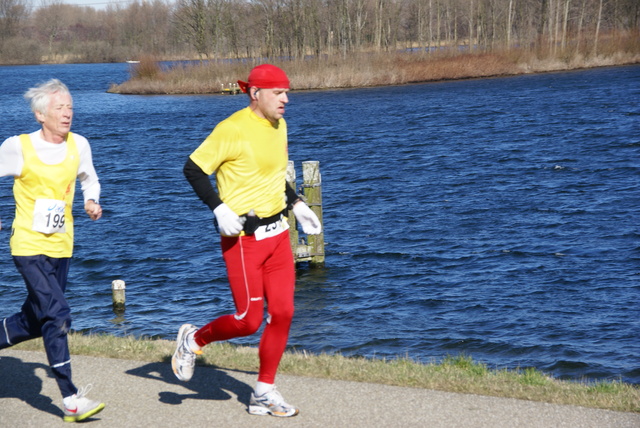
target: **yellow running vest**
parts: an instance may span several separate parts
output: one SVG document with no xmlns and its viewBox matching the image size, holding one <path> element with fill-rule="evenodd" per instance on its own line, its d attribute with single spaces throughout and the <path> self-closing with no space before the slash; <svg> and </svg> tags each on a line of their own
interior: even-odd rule
<svg viewBox="0 0 640 428">
<path fill-rule="evenodd" d="M 15 218 L 13 223 L 10 243 L 12 256 L 25 256 L 44 255 L 55 258 L 71 257 L 73 250 L 73 224 L 72 209 L 80 158 L 72 133 L 69 132 L 66 139 L 67 151 L 65 159 L 59 164 L 49 165 L 42 162 L 38 157 L 28 134 L 22 134 L 20 138 L 24 163 L 20 177 L 15 177 L 13 189 L 16 206 Z M 36 216 L 36 208 L 43 202 L 59 206 L 58 212 L 45 213 L 40 207 Z M 43 233 L 33 229 L 43 228 L 45 224 L 50 227 L 64 225 L 63 232 Z M 37 204 L 36 200 L 44 200 Z"/>
<path fill-rule="evenodd" d="M 286 169 L 288 164 L 287 125 L 285 119 L 280 119 L 275 127 L 266 119 L 259 117 L 247 107 L 236 112 L 218 124 L 213 131 L 189 157 L 208 175 L 216 173 L 216 182 L 220 198 L 238 215 L 243 215 L 253 209 L 258 217 L 269 217 L 282 211 L 286 206 L 285 197 Z"/>
</svg>

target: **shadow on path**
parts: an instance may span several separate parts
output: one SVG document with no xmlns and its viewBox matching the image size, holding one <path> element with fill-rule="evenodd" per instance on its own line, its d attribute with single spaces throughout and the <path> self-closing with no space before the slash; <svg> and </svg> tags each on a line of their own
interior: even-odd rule
<svg viewBox="0 0 640 428">
<path fill-rule="evenodd" d="M 232 398 L 229 392 L 233 393 L 241 403 L 248 406 L 250 395 L 253 390 L 249 385 L 234 378 L 223 371 L 212 367 L 196 367 L 196 371 L 192 379 L 188 382 L 182 382 L 178 380 L 172 370 L 170 363 L 155 362 L 146 364 L 140 367 L 127 371 L 126 374 L 148 379 L 153 379 L 167 384 L 180 385 L 193 391 L 191 394 L 181 394 L 170 391 L 159 391 L 159 401 L 166 404 L 177 405 L 188 399 L 205 400 L 228 400 Z"/>
<path fill-rule="evenodd" d="M 0 398 L 16 398 L 38 410 L 49 413 L 58 417 L 62 418 L 63 414 L 61 408 L 53 404 L 53 400 L 49 397 L 41 394 L 43 381 L 36 373 L 36 370 L 41 369 L 46 373 L 46 376 L 53 379 L 53 376 L 48 365 L 30 362 L 23 362 L 21 359 L 13 357 L 3 356 L 0 359 L 0 370 L 3 380 L 0 384 Z M 60 403 L 63 401 L 58 397 Z"/>
</svg>

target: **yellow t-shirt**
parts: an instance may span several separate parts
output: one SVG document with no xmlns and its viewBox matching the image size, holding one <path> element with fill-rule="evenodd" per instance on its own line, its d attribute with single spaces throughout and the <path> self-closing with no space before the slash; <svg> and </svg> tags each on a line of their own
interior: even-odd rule
<svg viewBox="0 0 640 428">
<path fill-rule="evenodd" d="M 60 163 L 53 165 L 46 164 L 40 160 L 34 148 L 30 138 L 27 134 L 20 135 L 24 163 L 20 177 L 15 178 L 13 188 L 16 206 L 16 212 L 10 242 L 12 256 L 25 256 L 44 255 L 56 258 L 72 257 L 73 247 L 73 225 L 72 208 L 75 191 L 75 186 L 80 160 L 78 151 L 72 133 L 68 133 L 66 142 L 67 152 L 65 159 Z M 36 201 L 40 199 L 64 201 L 64 232 L 45 233 L 34 230 L 34 215 L 36 208 Z"/>
<path fill-rule="evenodd" d="M 283 210 L 286 205 L 285 193 L 286 171 L 288 160 L 287 131 L 286 122 L 281 118 L 275 126 L 266 119 L 260 118 L 248 107 L 235 113 L 218 124 L 213 131 L 190 156 L 191 160 L 209 175 L 216 173 L 216 179 L 219 196 L 236 214 L 243 215 L 253 209 L 257 216 L 264 218 L 274 215 Z"/>
</svg>

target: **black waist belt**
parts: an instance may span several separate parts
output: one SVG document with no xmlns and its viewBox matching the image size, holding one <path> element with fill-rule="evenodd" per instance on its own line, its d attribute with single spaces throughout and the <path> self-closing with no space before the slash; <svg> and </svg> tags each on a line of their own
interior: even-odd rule
<svg viewBox="0 0 640 428">
<path fill-rule="evenodd" d="M 244 229 L 245 234 L 250 235 L 254 234 L 254 233 L 258 227 L 271 224 L 281 219 L 282 215 L 284 214 L 284 210 L 272 216 L 264 218 L 259 218 L 255 216 L 249 216 L 245 215 L 246 220 L 245 221 L 243 231 Z"/>
<path fill-rule="evenodd" d="M 261 218 L 259 223 L 262 227 L 262 225 L 267 225 L 275 222 L 281 219 L 282 215 L 283 215 L 284 211 L 282 211 L 272 216 L 265 218 Z"/>
</svg>

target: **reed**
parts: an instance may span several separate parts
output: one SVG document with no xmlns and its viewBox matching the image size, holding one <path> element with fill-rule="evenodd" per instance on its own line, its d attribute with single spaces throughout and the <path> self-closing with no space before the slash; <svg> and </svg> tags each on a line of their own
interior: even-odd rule
<svg viewBox="0 0 640 428">
<path fill-rule="evenodd" d="M 145 55 L 140 59 L 139 63 L 133 66 L 131 74 L 132 79 L 139 80 L 163 80 L 163 75 L 162 70 L 158 63 L 154 57 L 149 55 Z"/>
<path fill-rule="evenodd" d="M 285 353 L 280 365 L 279 373 L 301 376 L 360 382 L 366 382 L 453 392 L 521 399 L 567 405 L 573 405 L 617 411 L 640 413 L 640 387 L 619 381 L 588 381 L 573 382 L 557 380 L 533 368 L 524 368 L 516 370 L 491 369 L 467 356 L 448 356 L 439 362 L 419 363 L 408 357 L 387 359 L 348 357 L 342 355 L 315 354 L 293 350 Z M 174 342 L 162 339 L 122 337 L 73 333 L 68 336 L 71 354 L 108 358 L 129 359 L 148 362 L 169 362 L 174 351 Z M 225 342 L 211 344 L 204 348 L 204 354 L 196 360 L 198 365 L 231 370 L 255 371 L 258 366 L 257 348 L 233 345 Z M 17 345 L 15 349 L 43 351 L 41 338 Z"/>
<path fill-rule="evenodd" d="M 588 51 L 589 46 L 584 42 L 581 49 L 569 48 L 554 53 L 545 47 L 536 50 L 514 49 L 488 52 L 482 51 L 468 53 L 446 50 L 433 53 L 398 52 L 394 53 L 357 53 L 347 56 L 329 56 L 300 60 L 262 60 L 277 65 L 286 70 L 293 90 L 316 90 L 399 85 L 438 81 L 494 77 L 640 63 L 640 44 L 637 35 L 630 34 L 602 39 L 597 54 Z M 153 57 L 143 59 L 128 81 L 112 85 L 107 92 L 125 94 L 212 94 L 221 93 L 221 89 L 240 79 L 245 79 L 250 69 L 261 62 L 253 60 L 195 62 L 177 65 L 162 70 Z"/>
</svg>

